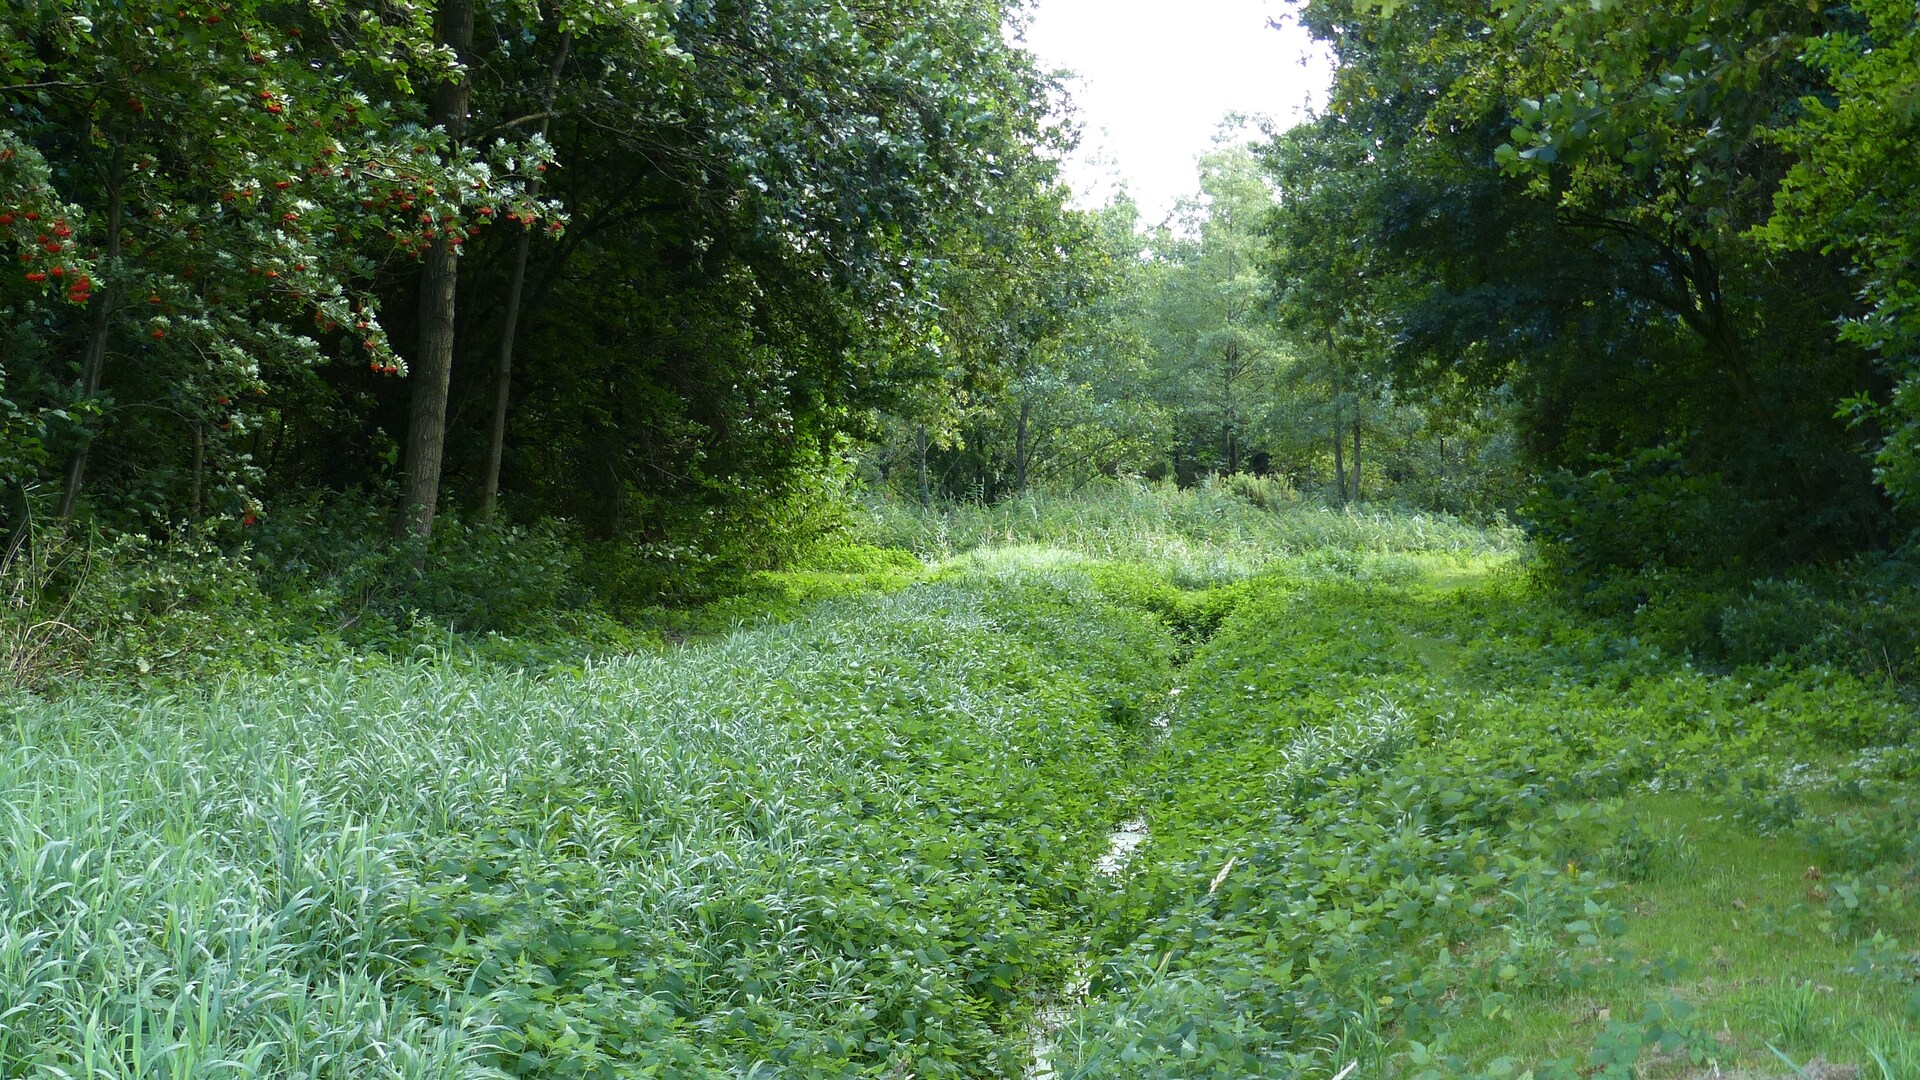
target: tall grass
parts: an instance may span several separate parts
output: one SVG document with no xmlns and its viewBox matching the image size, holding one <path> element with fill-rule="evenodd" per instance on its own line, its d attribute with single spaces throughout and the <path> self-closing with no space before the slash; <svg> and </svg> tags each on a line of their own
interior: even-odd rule
<svg viewBox="0 0 1920 1080">
<path fill-rule="evenodd" d="M 1304 501 L 1259 506 L 1224 483 L 1185 489 L 1122 479 L 1064 494 L 1036 494 L 995 504 L 943 504 L 928 510 L 892 499 L 868 502 L 869 528 L 877 543 L 905 548 L 929 559 L 944 559 L 976 548 L 1024 544 L 1060 547 L 1098 558 L 1149 564 L 1165 569 L 1181 585 L 1205 585 L 1252 575 L 1279 558 L 1319 551 L 1493 555 L 1517 552 L 1523 543 L 1517 528 L 1479 526 L 1445 515 L 1372 507 L 1333 508 Z"/>
<path fill-rule="evenodd" d="M 0 756 L 0 1076 L 608 1076 L 615 1067 L 675 1076 L 900 1072 L 942 1077 L 1011 1068 L 1023 999 L 1063 971 L 1079 894 L 1111 822 L 1132 731 L 1113 720 L 1127 695 L 1166 682 L 1168 641 L 1151 621 L 1105 605 L 1079 577 L 1019 569 L 820 608 L 804 625 L 766 627 L 665 656 L 623 658 L 571 679 L 417 666 L 319 670 L 294 680 L 231 682 L 194 693 L 12 701 Z"/>
</svg>

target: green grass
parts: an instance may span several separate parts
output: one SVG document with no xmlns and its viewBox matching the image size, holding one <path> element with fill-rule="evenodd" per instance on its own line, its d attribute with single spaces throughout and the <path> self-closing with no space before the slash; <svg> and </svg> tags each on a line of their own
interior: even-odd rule
<svg viewBox="0 0 1920 1080">
<path fill-rule="evenodd" d="M 400 666 L 222 686 L 207 693 L 16 702 L 0 764 L 9 853 L 0 870 L 0 1075 L 50 1075 L 601 1076 L 651 1067 L 663 1075 L 974 1075 L 1011 1070 L 1028 999 L 1063 976 L 1092 861 L 1100 854 L 1138 729 L 1134 695 L 1165 691 L 1171 642 L 1154 621 L 1103 602 L 1082 577 L 1008 567 L 1005 572 L 817 607 L 803 624 L 765 627 L 671 654 L 599 663 L 581 678 Z"/>
<path fill-rule="evenodd" d="M 1366 1076 L 1658 1076 L 1721 1068 L 1783 1069 L 1772 1050 L 1875 1068 L 1871 1054 L 1900 1055 L 1911 1040 L 1916 856 L 1906 819 L 1888 818 L 1909 788 L 1863 746 L 1911 739 L 1913 714 L 1896 688 L 1825 669 L 1767 669 L 1717 675 L 1570 617 L 1497 560 L 1430 567 L 1426 573 L 1270 574 L 1182 672 L 1188 688 L 1166 741 L 1147 770 L 1145 805 L 1153 835 L 1113 894 L 1097 945 L 1107 957 L 1093 995 L 1061 1037 L 1061 1076 L 1331 1076 L 1352 1063 Z M 1811 979 L 1819 1008 L 1787 1037 L 1767 1029 L 1765 991 Z M 1861 975 L 1863 950 L 1894 958 Z M 1804 879 L 1807 865 L 1826 861 L 1819 883 Z M 1842 879 L 1861 905 L 1845 907 Z"/>
<path fill-rule="evenodd" d="M 1611 1018 L 1631 1016 L 1651 996 L 1677 997 L 1698 1008 L 1697 1024 L 1714 1035 L 1713 1061 L 1723 1069 L 1749 1069 L 1763 1076 L 1781 1071 L 1774 1047 L 1802 1063 L 1816 1058 L 1860 1064 L 1874 1078 L 1873 1064 L 1864 1050 L 1875 1041 L 1914 1044 L 1920 1033 L 1908 1025 L 1920 1000 L 1902 992 L 1899 972 L 1859 969 L 1863 947 L 1873 953 L 1871 934 L 1834 934 L 1822 926 L 1824 875 L 1809 877 L 1815 858 L 1797 838 L 1761 836 L 1730 822 L 1723 802 L 1691 795 L 1649 795 L 1626 801 L 1622 812 L 1684 839 L 1685 856 L 1656 858 L 1643 879 L 1624 882 L 1616 898 L 1626 920 L 1616 947 L 1638 957 L 1661 957 L 1665 978 L 1647 978 L 1638 969 L 1597 983 L 1573 997 L 1548 992 L 1517 999 L 1510 1015 L 1461 1025 L 1453 1030 L 1453 1048 L 1467 1057 L 1536 1060 L 1573 1057 L 1589 1046 Z M 1920 975 L 1909 953 L 1909 976 Z"/>
<path fill-rule="evenodd" d="M 1529 582 L 1517 538 L 1442 518 L 1249 502 L 1226 488 L 1186 492 L 1119 484 L 1068 498 L 938 510 L 880 507 L 868 535 L 710 606 L 656 620 L 680 648 L 534 664 L 472 653 L 296 665 L 274 675 L 145 685 L 97 682 L 52 697 L 9 697 L 0 759 L 0 1076 L 1012 1077 L 1026 1073 L 1040 1005 L 1069 1007 L 1048 1063 L 1064 1077 L 1351 1077 L 1777 1077 L 1815 1060 L 1859 1066 L 1867 1080 L 1920 1076 L 1920 819 L 1913 711 L 1900 687 L 1831 667 L 1779 665 L 1715 672 L 1567 611 Z M 1117 880 L 1093 871 L 1114 826 L 1143 815 L 1152 833 Z"/>
<path fill-rule="evenodd" d="M 936 560 L 975 550 L 1028 544 L 1070 551 L 1095 559 L 1153 568 L 1184 587 L 1201 587 L 1264 573 L 1280 559 L 1348 563 L 1370 554 L 1397 553 L 1472 555 L 1516 554 L 1522 546 L 1518 530 L 1482 528 L 1447 516 L 1365 507 L 1335 509 L 1304 502 L 1261 508 L 1221 484 L 1187 489 L 1116 480 L 1063 495 L 1039 494 L 990 505 L 965 503 L 938 507 L 929 512 L 888 499 L 869 503 L 869 534 L 878 542 Z"/>
</svg>

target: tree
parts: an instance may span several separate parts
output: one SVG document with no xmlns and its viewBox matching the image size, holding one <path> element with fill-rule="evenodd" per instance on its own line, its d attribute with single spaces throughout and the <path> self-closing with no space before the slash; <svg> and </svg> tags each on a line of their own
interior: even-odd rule
<svg viewBox="0 0 1920 1080">
<path fill-rule="evenodd" d="M 418 248 L 422 217 L 453 221 L 462 205 L 492 198 L 497 171 L 481 159 L 439 159 L 427 151 L 432 139 L 384 105 L 384 94 L 443 68 L 444 57 L 409 48 L 423 28 L 406 12 L 383 22 L 326 2 L 306 5 L 298 15 L 266 2 L 116 4 L 63 0 L 13 11 L 5 17 L 0 53 L 9 126 L 0 136 L 0 235 L 26 268 L 0 288 L 7 319 L 16 406 L 47 416 L 48 440 L 63 459 L 58 517 L 78 513 L 91 469 L 103 452 L 111 455 L 124 510 L 151 521 L 204 510 L 210 486 L 223 508 L 253 512 L 253 466 L 243 440 L 259 421 L 270 388 L 296 381 L 327 358 L 361 357 L 379 375 L 401 373 L 366 290 L 374 266 Z"/>
<path fill-rule="evenodd" d="M 1200 163 L 1200 196 L 1177 207 L 1178 228 L 1161 228 L 1152 245 L 1155 258 L 1165 267 L 1153 297 L 1154 346 L 1169 392 L 1187 414 L 1185 424 L 1195 457 L 1210 461 L 1227 473 L 1240 471 L 1247 432 L 1259 426 L 1259 413 L 1270 399 L 1270 378 L 1278 355 L 1269 315 L 1263 307 L 1268 287 L 1263 272 L 1266 225 L 1274 197 L 1249 149 L 1234 145 L 1202 156 Z M 1211 439 L 1199 438 L 1202 429 L 1210 429 Z"/>
<path fill-rule="evenodd" d="M 1580 497 L 1538 501 L 1531 520 L 1549 550 L 1587 568 L 1659 562 L 1701 568 L 1784 561 L 1860 549 L 1883 535 L 1884 513 L 1854 444 L 1832 415 L 1834 402 L 1873 387 L 1862 353 L 1834 340 L 1830 324 L 1852 304 L 1843 266 L 1829 259 L 1780 259 L 1752 238 L 1786 166 L 1766 134 L 1812 83 L 1795 44 L 1832 15 L 1768 5 L 1703 0 L 1697 5 L 1523 3 L 1498 16 L 1484 8 L 1438 0 L 1383 5 L 1317 0 L 1302 13 L 1308 27 L 1334 45 L 1339 64 L 1334 104 L 1318 126 L 1338 153 L 1304 170 L 1302 180 L 1344 187 L 1352 229 L 1397 388 L 1510 394 L 1529 464 L 1569 494 L 1588 482 L 1693 501 L 1667 515 L 1561 514 Z"/>
<path fill-rule="evenodd" d="M 1773 213 L 1758 234 L 1782 250 L 1845 256 L 1859 272 L 1864 309 L 1849 314 L 1843 338 L 1876 356 L 1891 389 L 1855 395 L 1847 404 L 1848 413 L 1873 436 L 1878 478 L 1894 500 L 1910 511 L 1920 497 L 1920 224 L 1920 167 L 1910 149 L 1920 128 L 1913 102 L 1920 93 L 1920 22 L 1911 6 L 1887 0 L 1859 0 L 1849 5 L 1854 19 L 1806 42 L 1805 59 L 1832 90 L 1804 95 L 1797 104 L 1800 111 L 1776 138 L 1795 158 L 1774 193 Z"/>
</svg>

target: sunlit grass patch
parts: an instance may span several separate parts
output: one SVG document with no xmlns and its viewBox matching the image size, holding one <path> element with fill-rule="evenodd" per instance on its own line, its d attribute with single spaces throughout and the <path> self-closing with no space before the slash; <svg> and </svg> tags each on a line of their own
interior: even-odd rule
<svg viewBox="0 0 1920 1080">
<path fill-rule="evenodd" d="M 1904 979 L 1886 959 L 1861 958 L 1875 931 L 1895 935 L 1903 904 L 1895 829 L 1867 825 L 1901 806 L 1890 756 L 1850 748 L 1907 737 L 1911 713 L 1895 689 L 1824 670 L 1712 673 L 1569 615 L 1492 556 L 1365 574 L 1365 559 L 1314 568 L 1311 555 L 1266 574 L 1182 673 L 1188 692 L 1148 773 L 1150 840 L 1140 851 L 1101 937 L 1108 959 L 1094 996 L 1061 1041 L 1062 1076 L 1331 1076 L 1350 1066 L 1372 1077 L 1692 1077 L 1716 1066 L 1775 1074 L 1770 1026 L 1803 1042 L 1800 1059 L 1868 1064 L 1864 1032 L 1905 1030 Z"/>
</svg>

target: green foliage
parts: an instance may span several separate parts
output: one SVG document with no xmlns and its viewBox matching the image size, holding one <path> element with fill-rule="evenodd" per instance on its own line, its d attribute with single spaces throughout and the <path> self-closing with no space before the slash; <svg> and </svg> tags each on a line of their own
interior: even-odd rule
<svg viewBox="0 0 1920 1080">
<path fill-rule="evenodd" d="M 1914 131 L 1915 70 L 1920 67 L 1920 24 L 1906 6 L 1884 0 L 1858 0 L 1847 5 L 1848 18 L 1805 43 L 1804 60 L 1826 77 L 1829 92 L 1804 96 L 1794 117 L 1774 137 L 1795 159 L 1774 195 L 1775 212 L 1760 233 L 1785 249 L 1843 255 L 1860 270 L 1865 311 L 1851 313 L 1842 336 L 1874 352 L 1894 386 L 1889 394 L 1860 393 L 1843 404 L 1844 412 L 1879 438 L 1876 459 L 1881 483 L 1902 505 L 1911 505 L 1920 481 L 1920 391 L 1912 361 L 1920 334 L 1920 279 L 1914 272 L 1920 236 L 1912 226 L 1917 214 L 1914 162 L 1903 147 Z"/>
<path fill-rule="evenodd" d="M 620 656 L 636 635 L 583 606 L 578 535 L 448 523 L 424 565 L 364 538 L 382 500 L 288 507 L 253 526 L 244 558 L 192 539 L 116 547 L 95 588 L 135 599 L 124 635 L 86 640 L 103 662 L 192 677 L 132 693 L 106 679 L 8 703 L 0 798 L 17 809 L 0 878 L 0 996 L 31 1006 L 0 1034 L 0 1073 L 49 1068 L 133 1076 L 161 1045 L 179 1061 L 232 1060 L 263 1074 L 334 1060 L 357 1075 L 977 1076 L 1020 1073 L 1036 1040 L 1057 1076 L 1458 1076 L 1637 1076 L 1651 1058 L 1726 1063 L 1728 1021 L 1795 1052 L 1905 1061 L 1916 898 L 1910 707 L 1889 681 L 1784 661 L 1720 672 L 1582 615 L 1513 564 L 1515 537 L 1438 517 L 1331 511 L 1227 480 L 1190 490 L 1119 483 L 1066 498 L 923 510 L 875 503 L 863 538 L 814 539 L 731 601 L 655 622 L 687 647 Z M 1785 895 L 1714 910 L 1747 921 L 1775 986 L 1716 1003 L 1686 954 L 1635 937 L 1728 870 L 1713 825 L 1759 844 L 1788 845 Z M 50 550 L 23 553 L 10 582 L 35 619 L 108 601 Z M 1510 1037 L 1547 1006 L 1595 999 L 1613 1008 L 1553 1045 Z M 1831 957 L 1816 976 L 1891 1005 L 1794 998 L 1808 968 L 1775 960 Z M 260 634 L 196 650 L 196 633 L 250 611 Z M 1138 816 L 1149 836 L 1110 877 L 1111 830 Z M 1658 798 L 1697 801 L 1700 819 L 1673 818 Z M 540 575 L 513 557 L 545 549 Z M 1065 986 L 1066 1023 L 1048 1019 Z"/>
<path fill-rule="evenodd" d="M 1282 188 L 1275 276 L 1287 318 L 1321 335 L 1325 357 L 1347 365 L 1342 388 L 1371 384 L 1453 403 L 1468 416 L 1492 403 L 1505 406 L 1525 471 L 1547 478 L 1531 516 L 1574 573 L 1589 561 L 1633 567 L 1731 567 L 1748 574 L 1874 548 L 1888 536 L 1888 511 L 1861 450 L 1876 434 L 1834 418 L 1843 402 L 1885 403 L 1890 388 L 1855 340 L 1835 340 L 1834 327 L 1855 314 L 1857 284 L 1843 260 L 1771 250 L 1753 231 L 1768 222 L 1793 163 L 1776 138 L 1812 97 L 1849 97 L 1801 48 L 1858 22 L 1854 8 L 1728 3 L 1513 3 L 1495 9 L 1440 0 L 1388 4 L 1315 0 L 1301 18 L 1336 54 L 1336 87 L 1325 115 L 1275 139 L 1267 154 Z"/>
<path fill-rule="evenodd" d="M 477 525 L 442 516 L 430 541 L 396 545 L 387 539 L 390 516 L 386 500 L 349 497 L 283 503 L 249 533 L 251 557 L 272 589 L 292 605 L 324 609 L 345 629 L 401 623 L 417 613 L 456 631 L 513 633 L 557 611 L 588 606 L 590 595 L 582 582 L 581 543 L 576 531 L 557 521 L 531 527 Z"/>
<path fill-rule="evenodd" d="M 53 679 L 84 675 L 101 680 L 137 679 L 149 675 L 203 674 L 212 670 L 270 663 L 293 630 L 286 613 L 263 592 L 256 567 L 247 559 L 230 556 L 205 537 L 184 533 L 159 542 L 135 535 L 114 538 L 69 538 L 48 529 L 24 532 L 0 569 L 8 604 L 0 614 L 0 640 L 5 640 L 7 680 L 15 687 L 42 687 Z"/>
<path fill-rule="evenodd" d="M 1067 302 L 1080 275 L 1077 235 L 1051 153 L 1066 137 L 1049 110 L 1053 84 L 1008 32 L 1018 8 L 998 0 L 937 0 L 886 7 L 814 0 L 685 3 L 429 4 L 368 12 L 336 3 L 107 4 L 57 0 L 0 15 L 0 248 L 21 264 L 0 286 L 0 479 L 12 524 L 33 513 L 158 537 L 357 491 L 394 493 L 401 465 L 440 456 L 409 421 L 412 401 L 445 396 L 450 425 L 441 488 L 457 503 L 479 493 L 494 445 L 487 417 L 499 393 L 506 412 L 502 508 L 529 531 L 529 563 L 546 557 L 541 522 L 573 522 L 610 604 L 629 609 L 711 595 L 811 544 L 843 473 L 844 440 L 943 377 L 991 379 L 992 353 L 1044 337 L 1047 313 L 1000 320 L 989 293 L 1022 310 Z M 451 246 L 460 252 L 451 382 L 403 380 L 425 327 L 418 257 Z M 463 84 L 465 131 L 443 131 L 442 89 Z M 473 16 L 472 45 L 451 49 L 439 24 Z M 463 626 L 511 621 L 492 609 L 449 612 Z M 503 335 L 518 353 L 510 384 L 497 368 Z M 459 607 L 444 590 L 424 607 Z M 451 551 L 474 567 L 495 556 Z"/>
<path fill-rule="evenodd" d="M 1391 1075 L 1394 1060 L 1423 1075 L 1519 1076 L 1527 1061 L 1495 1061 L 1483 1071 L 1443 1049 L 1448 1033 L 1471 1021 L 1510 1022 L 1532 1001 L 1589 993 L 1643 967 L 1617 943 L 1627 921 L 1619 890 L 1645 882 L 1687 882 L 1701 857 L 1685 835 L 1625 809 L 1617 797 L 1644 788 L 1746 791 L 1758 806 L 1784 797 L 1782 761 L 1909 738 L 1907 711 L 1890 688 L 1818 670 L 1747 669 L 1732 677 L 1703 673 L 1655 649 L 1583 623 L 1509 573 L 1437 582 L 1387 572 L 1386 554 L 1353 563 L 1283 566 L 1245 597 L 1187 668 L 1167 739 L 1148 766 L 1145 816 L 1152 834 L 1129 867 L 1096 940 L 1106 958 L 1088 1002 L 1061 1034 L 1055 1064 L 1065 1076 L 1330 1076 L 1355 1060 Z M 1609 1022 L 1580 1056 L 1531 1061 L 1537 1076 L 1634 1075 L 1647 1054 L 1677 1054 L 1703 1064 L 1720 1052 L 1685 1000 L 1655 997 L 1642 1014 Z M 1887 869 L 1829 876 L 1818 921 L 1845 937 L 1896 925 L 1904 902 Z M 1880 838 L 1850 838 L 1864 818 L 1843 815 L 1814 834 L 1840 849 L 1880 852 Z M 1905 837 L 1896 810 L 1887 834 Z"/>
<path fill-rule="evenodd" d="M 1519 551 L 1520 539 L 1515 530 L 1482 528 L 1442 514 L 1330 508 L 1304 501 L 1265 511 L 1235 492 L 1231 481 L 1189 488 L 1118 480 L 1059 494 L 1041 495 L 994 504 L 956 503 L 925 511 L 890 499 L 869 502 L 870 530 L 879 543 L 912 551 L 926 559 L 940 559 L 986 545 L 1032 543 L 1069 550 L 1100 560 L 1140 564 L 1166 572 L 1181 587 L 1198 587 L 1255 576 L 1276 556 L 1311 555 L 1335 559 L 1361 553 L 1509 554 Z"/>
<path fill-rule="evenodd" d="M 1679 452 L 1663 447 L 1638 451 L 1627 459 L 1597 458 L 1590 470 L 1578 475 L 1565 470 L 1546 476 L 1525 505 L 1523 515 L 1540 552 L 1554 572 L 1575 583 L 1602 586 L 1624 571 L 1692 570 L 1716 569 L 1737 561 L 1743 555 L 1740 538 L 1752 519 L 1765 511 L 1733 495 L 1722 476 L 1690 474 Z"/>
<path fill-rule="evenodd" d="M 0 930 L 0 987 L 17 1011 L 0 1040 L 5 1072 L 61 1067 L 132 1076 L 144 1049 L 172 1042 L 178 1060 L 233 1059 L 270 1074 L 325 1060 L 363 1076 L 490 1072 L 554 1078 L 640 1070 L 695 1077 L 772 1068 L 790 1075 L 973 1075 L 1014 1071 L 1025 1000 L 1066 976 L 1068 943 L 1138 735 L 1113 715 L 1113 701 L 1165 692 L 1171 643 L 1150 619 L 1108 604 L 1076 573 L 1010 569 L 877 598 L 820 605 L 804 627 L 772 626 L 664 657 L 620 659 L 553 680 L 424 664 L 216 683 L 194 698 L 127 700 L 95 694 L 13 707 L 0 784 L 16 814 L 0 888 L 10 898 Z M 92 813 L 105 791 L 125 813 Z"/>
</svg>

